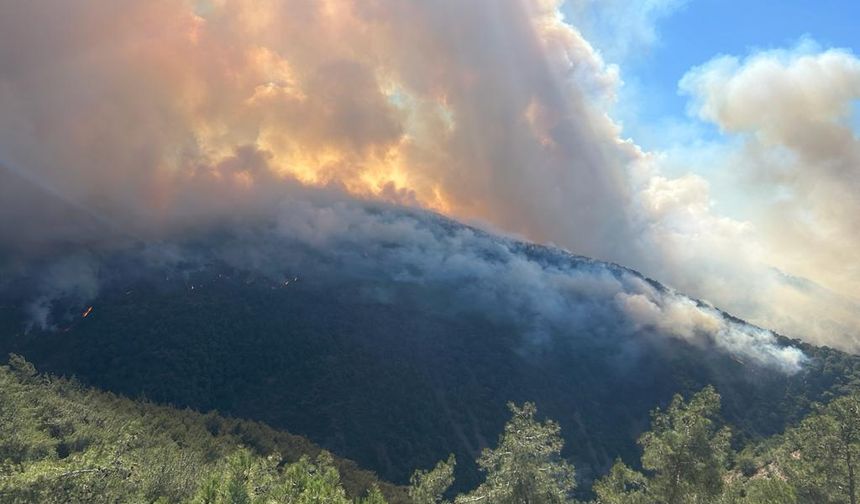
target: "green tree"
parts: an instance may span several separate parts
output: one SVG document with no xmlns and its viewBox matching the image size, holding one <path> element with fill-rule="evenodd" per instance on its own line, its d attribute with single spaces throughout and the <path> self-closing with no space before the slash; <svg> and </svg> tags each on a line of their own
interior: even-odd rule
<svg viewBox="0 0 860 504">
<path fill-rule="evenodd" d="M 620 459 L 616 461 L 609 473 L 594 484 L 593 490 L 597 498 L 596 504 L 646 504 L 650 502 L 647 492 L 647 478 L 642 474 L 628 467 Z"/>
<path fill-rule="evenodd" d="M 824 504 L 837 503 L 858 504 L 858 461 L 860 461 L 860 394 L 855 394 L 838 398 L 805 419 L 798 428 L 792 430 L 788 438 L 788 443 L 781 461 L 790 480 L 795 482 L 802 500 Z"/>
<path fill-rule="evenodd" d="M 323 503 L 340 504 L 345 504 L 349 502 L 345 492 L 340 483 L 340 474 L 333 464 L 333 459 L 328 452 L 323 451 L 316 459 L 316 463 L 312 463 L 305 457 L 295 464 L 290 465 L 285 472 L 285 481 L 281 488 L 285 491 L 280 495 L 281 500 L 276 502 L 285 502 L 301 504 Z"/>
<path fill-rule="evenodd" d="M 744 482 L 741 486 L 739 496 L 725 499 L 723 500 L 728 504 L 797 504 L 797 496 L 794 487 L 788 482 L 776 477 L 771 477 L 752 479 Z"/>
<path fill-rule="evenodd" d="M 440 504 L 448 502 L 443 499 L 444 493 L 448 490 L 453 483 L 454 479 L 453 471 L 457 461 L 452 453 L 446 461 L 440 461 L 431 471 L 421 470 L 416 470 L 410 478 L 409 496 L 414 504 Z"/>
<path fill-rule="evenodd" d="M 240 449 L 229 458 L 220 472 L 208 476 L 199 486 L 193 502 L 197 504 L 259 504 L 278 503 L 301 504 L 349 504 L 350 502 L 341 486 L 339 474 L 329 454 L 323 451 L 313 463 L 306 457 L 302 457 L 298 462 L 287 465 L 281 471 L 281 459 L 277 456 L 272 456 L 265 459 L 254 457 L 247 449 Z M 358 504 L 385 504 L 385 500 L 377 487 L 372 487 L 364 498 L 358 500 Z"/>
<path fill-rule="evenodd" d="M 570 495 L 575 486 L 574 467 L 560 457 L 563 445 L 558 424 L 552 421 L 540 422 L 535 419 L 536 409 L 534 404 L 526 403 L 522 408 L 510 403 L 509 407 L 513 414 L 512 419 L 506 424 L 496 449 L 486 449 L 478 461 L 479 466 L 486 475 L 486 481 L 470 494 L 458 497 L 455 502 L 461 504 L 480 502 L 496 504 L 562 504 L 571 502 Z"/>
<path fill-rule="evenodd" d="M 652 416 L 652 429 L 641 436 L 639 443 L 643 447 L 642 466 L 653 474 L 648 485 L 648 494 L 656 501 L 665 504 L 710 504 L 721 494 L 727 461 L 730 454 L 730 430 L 725 427 L 717 429 L 715 420 L 720 408 L 720 396 L 711 386 L 694 395 L 688 403 L 680 395 L 676 395 L 666 411 L 655 410 Z"/>
<path fill-rule="evenodd" d="M 85 504 L 129 502 L 217 504 L 236 503 L 346 504 L 350 502 L 334 459 L 305 440 L 264 428 L 259 424 L 131 401 L 114 395 L 85 388 L 74 381 L 38 374 L 30 362 L 14 355 L 6 366 L 0 365 L 0 503 Z M 384 504 L 380 487 L 392 493 L 397 502 L 406 503 L 406 492 L 385 484 L 351 464 L 338 461 L 350 476 L 351 496 L 362 495 L 359 504 Z M 297 462 L 287 465 L 280 456 L 262 456 L 284 447 Z M 313 462 L 302 454 L 318 455 Z"/>
<path fill-rule="evenodd" d="M 368 492 L 366 496 L 358 500 L 358 504 L 386 504 L 386 501 L 383 495 L 378 486 L 373 485 Z"/>
</svg>

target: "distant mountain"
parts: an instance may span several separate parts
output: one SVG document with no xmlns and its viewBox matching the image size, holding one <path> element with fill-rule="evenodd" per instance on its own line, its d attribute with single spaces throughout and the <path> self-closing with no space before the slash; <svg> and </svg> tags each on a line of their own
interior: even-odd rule
<svg viewBox="0 0 860 504">
<path fill-rule="evenodd" d="M 356 202 L 306 201 L 286 205 L 275 219 L 239 221 L 159 242 L 78 251 L 38 263 L 12 262 L 5 266 L 0 299 L 0 350 L 21 353 L 46 372 L 76 376 L 87 383 L 131 396 L 258 420 L 297 433 L 398 483 L 406 482 L 413 468 L 429 467 L 452 451 L 459 457 L 457 486 L 472 487 L 479 477 L 472 461 L 482 448 L 494 443 L 507 416 L 506 401 L 535 401 L 541 414 L 560 422 L 567 450 L 584 482 L 604 472 L 618 455 L 633 464 L 639 458 L 635 440 L 648 425 L 650 410 L 678 392 L 690 393 L 712 383 L 722 395 L 725 419 L 738 427 L 737 443 L 776 433 L 809 411 L 811 405 L 860 384 L 860 359 L 828 348 L 817 348 L 759 329 L 621 266 L 596 261 L 553 248 L 495 236 L 430 213 Z"/>
</svg>

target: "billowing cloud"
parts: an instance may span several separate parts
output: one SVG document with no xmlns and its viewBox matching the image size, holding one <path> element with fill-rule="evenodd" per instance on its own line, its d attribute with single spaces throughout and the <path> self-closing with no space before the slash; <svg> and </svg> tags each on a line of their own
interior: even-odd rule
<svg viewBox="0 0 860 504">
<path fill-rule="evenodd" d="M 598 105 L 612 96 L 617 78 L 575 29 L 560 20 L 557 1 L 538 1 L 402 3 L 394 1 L 354 2 L 350 0 L 261 2 L 228 0 L 215 2 L 68 2 L 61 7 L 41 1 L 4 5 L 0 29 L 0 113 L 2 166 L 92 215 L 107 216 L 119 227 L 141 232 L 194 215 L 236 211 L 224 202 L 257 201 L 276 181 L 291 178 L 308 185 L 339 184 L 354 194 L 417 204 L 468 219 L 483 220 L 536 239 L 559 241 L 591 255 L 606 256 L 615 237 L 629 236 L 624 165 L 638 155 L 634 147 L 618 140 L 616 127 Z M 36 222 L 27 232 L 50 240 L 56 229 Z"/>
<path fill-rule="evenodd" d="M 681 82 L 681 90 L 691 96 L 691 113 L 718 126 L 725 134 L 738 140 L 724 144 L 725 171 L 733 174 L 748 202 L 746 211 L 748 232 L 744 236 L 730 230 L 715 233 L 724 244 L 741 250 L 723 250 L 736 272 L 751 271 L 753 262 L 760 265 L 748 283 L 758 301 L 746 302 L 746 314 L 783 331 L 852 350 L 860 345 L 858 303 L 860 296 L 860 264 L 857 260 L 860 232 L 860 143 L 851 121 L 856 100 L 860 99 L 860 60 L 846 50 L 820 50 L 814 43 L 807 41 L 794 49 L 758 52 L 743 60 L 729 56 L 719 57 L 689 72 Z M 768 271 L 760 266 L 769 265 L 777 269 Z M 765 302 L 781 308 L 766 308 Z M 814 283 L 796 277 L 814 279 Z"/>
<path fill-rule="evenodd" d="M 645 289 L 653 295 L 621 292 L 616 295 L 616 299 L 622 310 L 638 328 L 655 328 L 664 334 L 675 337 L 694 344 L 712 343 L 718 348 L 731 354 L 757 363 L 776 367 L 787 372 L 793 372 L 800 369 L 806 358 L 800 350 L 794 347 L 778 345 L 773 333 L 729 320 L 713 307 L 699 304 L 690 299 L 670 292 L 655 297 L 652 289 Z"/>
<path fill-rule="evenodd" d="M 135 248 L 48 261 L 14 275 L 33 299 L 26 306 L 32 325 L 42 329 L 62 326 L 81 316 L 77 308 L 96 303 L 100 288 L 110 293 L 134 288 L 136 278 L 146 278 L 145 285 L 169 285 L 171 278 L 188 278 L 196 271 L 209 271 L 196 285 L 187 282 L 186 289 L 208 289 L 220 280 L 219 268 L 251 278 L 263 276 L 276 288 L 286 288 L 295 280 L 334 297 L 346 295 L 355 303 L 381 303 L 403 311 L 420 310 L 456 319 L 477 317 L 490 323 L 517 330 L 519 350 L 528 353 L 555 341 L 568 342 L 584 338 L 618 353 L 635 355 L 644 348 L 667 352 L 680 347 L 666 344 L 668 337 L 703 350 L 727 353 L 743 364 L 761 366 L 791 374 L 800 370 L 807 358 L 801 350 L 778 340 L 772 333 L 731 319 L 706 303 L 694 301 L 622 267 L 572 255 L 560 249 L 546 248 L 489 234 L 422 211 L 358 201 L 333 194 L 307 195 L 285 201 L 273 216 L 242 226 L 219 227 L 213 235 L 202 234 L 149 245 L 142 251 Z"/>
<path fill-rule="evenodd" d="M 750 288 L 750 279 L 778 269 L 817 280 L 840 295 L 856 291 L 857 264 L 849 256 L 852 182 L 840 183 L 856 166 L 856 138 L 847 136 L 841 111 L 852 85 L 847 54 L 835 52 L 819 67 L 842 80 L 808 78 L 809 93 L 781 92 L 759 104 L 756 95 L 732 90 L 756 61 L 711 64 L 693 72 L 684 86 L 699 99 L 702 118 L 725 124 L 725 131 L 751 137 L 743 158 L 747 164 L 791 159 L 781 172 L 756 168 L 754 180 L 786 179 L 779 186 L 797 192 L 773 207 L 772 217 L 739 222 L 713 213 L 707 181 L 691 176 L 673 179 L 660 172 L 660 155 L 642 152 L 608 115 L 620 83 L 619 68 L 608 64 L 580 32 L 561 17 L 559 0 L 320 1 L 292 0 L 70 0 L 62 3 L 38 0 L 0 5 L 0 251 L 16 256 L 58 252 L 61 245 L 144 241 L 186 233 L 219 222 L 274 215 L 316 191 L 422 207 L 541 242 L 551 242 L 581 254 L 631 266 L 762 323 L 781 320 L 777 327 L 805 337 L 805 317 L 781 319 L 809 296 L 785 297 L 789 312 L 768 297 L 773 291 Z M 772 112 L 743 116 L 745 99 L 766 110 L 819 90 L 838 97 L 809 105 L 817 114 L 798 113 L 815 134 L 799 135 Z M 660 0 L 643 4 L 641 28 L 680 3 Z M 776 66 L 790 73 L 763 73 L 760 79 L 802 79 L 791 57 L 783 55 Z M 848 309 L 826 320 L 844 334 L 857 326 Z M 775 236 L 789 214 L 816 223 Z M 313 225 L 339 227 L 350 219 L 332 209 L 329 219 Z M 288 228 L 312 236 L 324 231 L 295 224 Z M 850 271 L 841 276 L 827 264 L 840 260 Z M 774 285 L 785 285 L 787 276 L 773 274 Z M 793 253 L 772 254 L 780 243 Z M 636 36 L 645 41 L 652 37 L 645 28 Z M 815 171 L 828 170 L 819 186 Z M 719 102 L 718 95 L 730 96 L 732 104 Z M 806 180 L 785 170 L 811 174 Z M 583 10 L 593 2 L 575 2 Z"/>
</svg>

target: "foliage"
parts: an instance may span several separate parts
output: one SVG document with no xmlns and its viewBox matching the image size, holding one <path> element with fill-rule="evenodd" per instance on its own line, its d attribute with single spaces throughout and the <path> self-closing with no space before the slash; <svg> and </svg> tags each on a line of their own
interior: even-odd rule
<svg viewBox="0 0 860 504">
<path fill-rule="evenodd" d="M 514 308 L 501 319 L 468 303 L 454 303 L 468 286 L 461 283 L 429 286 L 404 272 L 395 283 L 389 277 L 363 273 L 357 278 L 334 275 L 326 268 L 285 259 L 264 272 L 230 264 L 201 252 L 224 245 L 217 237 L 200 241 L 179 264 L 138 271 L 131 257 L 106 258 L 110 278 L 90 303 L 95 309 L 84 319 L 79 301 L 63 298 L 53 305 L 56 330 L 26 332 L 28 281 L 0 290 L 0 352 L 21 352 L 44 372 L 79 378 L 83 383 L 130 397 L 144 397 L 155 402 L 253 420 L 300 435 L 395 482 L 406 484 L 415 467 L 429 467 L 452 452 L 458 459 L 453 490 L 463 492 L 482 481 L 474 455 L 501 431 L 506 417 L 505 401 L 532 402 L 562 427 L 566 457 L 576 464 L 581 480 L 576 496 L 587 499 L 592 480 L 607 471 L 617 456 L 628 462 L 639 459 L 638 437 L 647 427 L 647 413 L 657 405 L 666 405 L 677 392 L 688 396 L 711 383 L 722 394 L 722 416 L 732 425 L 736 443 L 746 445 L 783 431 L 809 413 L 812 402 L 825 401 L 851 390 L 860 375 L 860 358 L 833 350 L 800 345 L 809 358 L 801 372 L 791 375 L 732 358 L 726 353 L 644 333 L 631 335 L 622 327 L 599 332 L 551 326 L 535 331 Z M 529 260 L 566 270 L 588 268 L 588 262 L 551 249 L 527 246 L 522 252 Z M 255 435 L 240 441 L 262 455 L 278 451 L 294 462 L 291 452 Z M 337 462 L 349 495 L 364 495 L 368 480 L 352 481 L 354 473 Z"/>
<path fill-rule="evenodd" d="M 717 430 L 714 419 L 720 410 L 720 397 L 712 387 L 707 387 L 685 403 L 680 395 L 676 396 L 666 411 L 655 410 L 652 419 L 652 429 L 639 439 L 643 448 L 642 463 L 643 467 L 654 474 L 649 484 L 649 493 L 659 501 L 667 504 L 696 503 L 710 503 L 721 493 L 730 447 L 730 430 L 725 427 Z"/>
<path fill-rule="evenodd" d="M 640 442 L 643 449 L 642 465 L 648 472 L 648 477 L 625 466 L 621 461 L 617 461 L 608 475 L 594 485 L 598 504 L 638 504 L 651 503 L 674 504 L 712 504 L 723 494 L 723 485 L 730 452 L 730 431 L 726 427 L 718 428 L 715 420 L 720 410 L 720 397 L 712 387 L 706 387 L 687 402 L 680 395 L 676 396 L 665 411 L 658 409 L 652 413 L 651 430 L 641 435 Z"/>
<path fill-rule="evenodd" d="M 447 461 L 440 461 L 431 471 L 420 470 L 416 470 L 411 477 L 410 482 L 409 496 L 414 504 L 447 504 L 443 497 L 446 491 L 450 488 L 454 481 L 454 469 L 456 462 L 454 455 L 450 455 Z"/>
<path fill-rule="evenodd" d="M 713 389 L 706 388 L 687 402 L 677 396 L 665 411 L 655 410 L 652 419 L 652 429 L 640 438 L 643 447 L 642 464 L 648 474 L 641 474 L 618 461 L 604 478 L 595 483 L 596 504 L 656 504 L 679 503 L 750 504 L 857 504 L 856 465 L 860 451 L 860 394 L 852 394 L 837 398 L 807 417 L 797 426 L 788 430 L 785 434 L 748 447 L 738 456 L 732 456 L 728 428 L 718 428 L 715 420 L 719 411 L 720 398 Z"/>
<path fill-rule="evenodd" d="M 860 394 L 852 394 L 834 400 L 806 419 L 796 428 L 789 431 L 779 461 L 788 479 L 794 483 L 802 500 L 824 504 L 846 503 L 857 504 L 860 487 L 860 429 Z"/>
<path fill-rule="evenodd" d="M 728 486 L 719 500 L 715 501 L 721 504 L 796 504 L 798 500 L 796 490 L 792 484 L 778 477 L 768 476 L 751 479 L 739 479 Z"/>
<path fill-rule="evenodd" d="M 0 502 L 16 503 L 185 502 L 208 503 L 352 503 L 344 488 L 337 465 L 347 468 L 353 482 L 364 479 L 364 488 L 353 493 L 361 504 L 385 503 L 380 487 L 385 487 L 395 503 L 405 500 L 402 492 L 339 460 L 288 435 L 271 431 L 257 424 L 225 419 L 214 414 L 206 415 L 127 400 L 113 395 L 84 388 L 75 382 L 37 374 L 32 364 L 13 354 L 7 366 L 0 366 Z M 257 447 L 272 453 L 279 447 L 291 452 L 287 460 L 276 453 L 264 457 Z"/>
<path fill-rule="evenodd" d="M 651 502 L 647 493 L 647 488 L 648 481 L 645 475 L 626 466 L 621 460 L 617 460 L 606 476 L 594 484 L 594 490 L 597 504 L 646 504 Z"/>
<path fill-rule="evenodd" d="M 130 502 L 214 504 L 397 504 L 450 504 L 446 497 L 454 480 L 455 456 L 439 463 L 431 470 L 414 471 L 408 490 L 389 485 L 300 439 L 258 424 L 135 401 L 80 386 L 77 382 L 39 374 L 29 362 L 13 354 L 7 366 L 0 366 L 0 501 L 7 503 L 99 503 Z M 731 450 L 729 429 L 720 423 L 721 397 L 708 386 L 687 400 L 677 395 L 666 408 L 653 410 L 651 428 L 641 436 L 641 472 L 618 459 L 606 475 L 593 484 L 594 504 L 857 504 L 856 464 L 860 453 L 860 393 L 836 397 L 781 435 L 747 446 L 738 456 Z M 511 417 L 504 427 L 496 447 L 485 449 L 477 462 L 486 477 L 475 489 L 452 498 L 456 504 L 574 504 L 575 468 L 562 455 L 561 427 L 552 420 L 538 421 L 535 404 L 510 405 Z"/>
<path fill-rule="evenodd" d="M 509 407 L 513 414 L 512 419 L 506 424 L 496 449 L 486 449 L 477 463 L 486 474 L 486 481 L 471 493 L 457 498 L 457 504 L 464 504 L 476 502 L 490 502 L 498 504 L 560 504 L 569 502 L 575 485 L 573 466 L 562 459 L 560 455 L 563 444 L 558 424 L 552 421 L 540 422 L 535 419 L 536 409 L 532 402 L 519 407 L 511 403 Z"/>
<path fill-rule="evenodd" d="M 273 456 L 264 459 L 253 455 L 244 448 L 235 452 L 219 467 L 208 475 L 192 500 L 193 504 L 247 504 L 290 503 L 303 504 L 308 503 L 347 504 L 351 502 L 340 484 L 339 474 L 333 466 L 331 457 L 323 451 L 314 464 L 305 457 L 281 470 L 279 457 Z M 385 502 L 378 488 L 373 486 L 368 496 L 357 501 L 358 504 L 381 504 Z"/>
</svg>

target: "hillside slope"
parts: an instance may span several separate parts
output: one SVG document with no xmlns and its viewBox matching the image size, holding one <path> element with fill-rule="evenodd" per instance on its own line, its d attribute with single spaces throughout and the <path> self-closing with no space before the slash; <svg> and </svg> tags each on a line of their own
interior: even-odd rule
<svg viewBox="0 0 860 504">
<path fill-rule="evenodd" d="M 214 413 L 204 414 L 137 401 L 83 387 L 79 383 L 36 373 L 32 365 L 14 354 L 7 365 L 0 365 L 0 460 L 4 461 L 0 475 L 0 502 L 155 502 L 160 498 L 167 502 L 188 501 L 210 474 L 216 473 L 225 461 L 244 446 L 257 461 L 277 454 L 281 465 L 294 463 L 303 457 L 319 461 L 322 450 L 306 439 L 272 429 L 260 423 L 226 418 Z M 391 502 L 405 502 L 405 490 L 378 480 L 373 473 L 360 469 L 351 461 L 334 458 L 330 461 L 340 474 L 340 480 L 348 495 L 355 497 L 365 496 L 373 487 L 379 487 Z"/>
<path fill-rule="evenodd" d="M 712 383 L 722 393 L 725 417 L 739 428 L 738 442 L 774 434 L 807 413 L 810 404 L 856 386 L 860 370 L 858 358 L 782 338 L 728 316 L 708 304 L 685 297 L 631 270 L 549 248 L 494 236 L 434 215 L 381 206 L 318 207 L 308 204 L 287 209 L 278 220 L 203 231 L 194 236 L 111 251 L 87 251 L 15 270 L 0 297 L 0 322 L 4 329 L 0 350 L 21 352 L 47 372 L 77 376 L 86 383 L 134 397 L 255 419 L 301 435 L 396 482 L 405 483 L 414 468 L 429 467 L 452 451 L 458 456 L 459 488 L 474 486 L 479 477 L 472 459 L 501 432 L 508 401 L 534 401 L 542 414 L 558 420 L 579 473 L 585 481 L 606 471 L 616 457 L 637 460 L 636 438 L 647 426 L 652 407 L 667 403 L 675 392 L 690 393 Z"/>
</svg>

